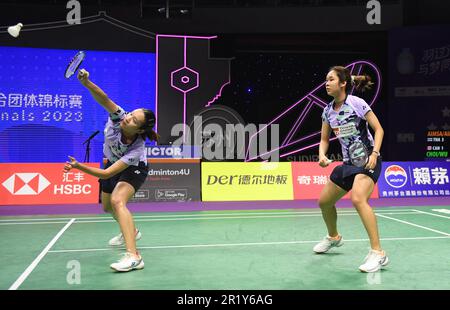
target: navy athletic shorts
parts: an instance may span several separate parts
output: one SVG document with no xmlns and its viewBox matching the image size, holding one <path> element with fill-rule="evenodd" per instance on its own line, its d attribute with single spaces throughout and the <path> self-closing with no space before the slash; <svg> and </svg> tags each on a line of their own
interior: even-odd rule
<svg viewBox="0 0 450 310">
<path fill-rule="evenodd" d="M 329 179 L 334 183 L 348 192 L 352 189 L 354 181 L 355 176 L 358 174 L 363 174 L 369 176 L 376 184 L 378 179 L 381 172 L 382 160 L 381 155 L 377 159 L 376 167 L 372 170 L 367 170 L 363 167 L 357 167 L 351 164 L 347 163 L 335 167 Z"/>
<path fill-rule="evenodd" d="M 99 181 L 101 185 L 101 191 L 109 194 L 113 191 L 115 187 L 118 182 L 126 182 L 133 186 L 136 193 L 138 190 L 146 180 L 148 173 L 148 168 L 144 162 L 140 162 L 138 166 L 130 166 L 126 169 L 120 173 L 108 179 L 103 179 L 105 180 L 100 179 Z M 106 169 L 112 165 L 112 163 L 108 161 L 104 169 Z"/>
</svg>

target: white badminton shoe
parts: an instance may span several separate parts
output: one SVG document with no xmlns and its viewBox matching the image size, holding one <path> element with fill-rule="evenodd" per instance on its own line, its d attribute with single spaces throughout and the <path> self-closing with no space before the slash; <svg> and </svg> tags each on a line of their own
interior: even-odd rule
<svg viewBox="0 0 450 310">
<path fill-rule="evenodd" d="M 121 259 L 117 262 L 110 265 L 111 268 L 119 272 L 127 272 L 133 270 L 139 270 L 144 268 L 144 262 L 140 254 L 136 255 L 135 255 L 129 252 L 125 252 L 127 253 L 123 253 Z"/>
<path fill-rule="evenodd" d="M 365 257 L 364 262 L 360 267 L 359 265 L 359 270 L 362 272 L 370 273 L 372 272 L 376 272 L 389 263 L 389 259 L 384 251 L 381 251 L 381 252 L 370 249 L 370 250 L 367 256 Z"/>
<path fill-rule="evenodd" d="M 336 240 L 331 238 L 330 236 L 326 236 L 324 239 L 314 246 L 313 251 L 318 254 L 326 253 L 328 251 L 332 248 L 335 247 L 339 247 L 343 245 L 343 239 L 341 235 L 340 238 Z"/>
<path fill-rule="evenodd" d="M 120 234 L 116 236 L 109 240 L 109 245 L 112 246 L 121 246 L 125 244 L 125 241 L 122 233 L 120 233 Z M 137 228 L 135 232 L 135 237 L 136 241 L 141 239 L 142 236 L 139 230 Z"/>
</svg>

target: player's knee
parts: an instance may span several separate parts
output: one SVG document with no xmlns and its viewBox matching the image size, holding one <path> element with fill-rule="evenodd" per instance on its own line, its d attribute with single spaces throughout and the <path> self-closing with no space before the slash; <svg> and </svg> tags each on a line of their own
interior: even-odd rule
<svg viewBox="0 0 450 310">
<path fill-rule="evenodd" d="M 125 204 L 123 200 L 119 198 L 113 197 L 111 199 L 111 206 L 113 210 L 117 210 L 125 206 Z"/>
<path fill-rule="evenodd" d="M 363 196 L 365 195 L 361 195 L 354 193 L 352 193 L 352 197 L 351 198 L 352 204 L 356 207 L 363 205 L 366 201 L 366 197 Z"/>
<path fill-rule="evenodd" d="M 330 201 L 321 197 L 320 197 L 318 201 L 318 204 L 319 206 L 322 210 L 327 209 L 333 206 L 335 204 L 331 203 L 330 202 Z"/>
</svg>

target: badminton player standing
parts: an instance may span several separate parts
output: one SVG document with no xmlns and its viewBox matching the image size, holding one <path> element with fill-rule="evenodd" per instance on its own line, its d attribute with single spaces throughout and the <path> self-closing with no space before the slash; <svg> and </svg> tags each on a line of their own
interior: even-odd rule
<svg viewBox="0 0 450 310">
<path fill-rule="evenodd" d="M 340 247 L 343 243 L 343 239 L 337 229 L 337 215 L 335 203 L 352 189 L 352 203 L 359 215 L 369 236 L 371 248 L 363 263 L 359 268 L 361 272 L 376 272 L 383 266 L 387 265 L 389 260 L 380 244 L 376 218 L 374 213 L 368 203 L 369 198 L 378 179 L 381 169 L 381 161 L 380 152 L 384 131 L 377 118 L 369 106 L 363 99 L 348 94 L 352 87 L 353 82 L 357 81 L 357 90 L 362 90 L 371 86 L 370 78 L 366 76 L 351 77 L 349 70 L 343 67 L 337 66 L 330 69 L 326 78 L 326 92 L 335 99 L 326 106 L 322 115 L 322 122 L 321 137 L 319 149 L 319 166 L 326 167 L 330 162 L 326 155 L 329 145 L 331 130 L 338 137 L 343 154 L 344 163 L 334 169 L 327 184 L 322 191 L 319 200 L 319 205 L 329 234 L 312 249 L 317 253 L 325 253 L 333 247 Z M 364 161 L 362 166 L 355 165 L 352 145 L 359 144 L 359 151 L 365 150 L 367 161 Z M 374 131 L 375 135 L 375 140 L 368 129 L 367 122 Z"/>
<path fill-rule="evenodd" d="M 114 270 L 123 272 L 144 268 L 144 262 L 136 247 L 136 240 L 141 239 L 141 233 L 135 227 L 132 215 L 127 208 L 127 203 L 144 182 L 148 173 L 145 149 L 145 142 L 146 138 L 157 141 L 158 136 L 154 131 L 155 117 L 152 111 L 140 108 L 128 113 L 110 99 L 99 87 L 89 80 L 89 73 L 84 70 L 80 70 L 77 76 L 79 80 L 90 92 L 94 99 L 104 107 L 110 114 L 105 129 L 105 140 L 103 150 L 108 161 L 104 169 L 100 169 L 86 166 L 80 163 L 74 158 L 69 156 L 71 162 L 67 162 L 64 168 L 66 172 L 74 168 L 99 178 L 102 186 L 102 202 L 105 212 L 110 212 L 119 224 L 122 233 L 108 241 L 110 245 L 115 246 L 126 245 L 126 252 L 118 262 L 110 265 Z"/>
</svg>

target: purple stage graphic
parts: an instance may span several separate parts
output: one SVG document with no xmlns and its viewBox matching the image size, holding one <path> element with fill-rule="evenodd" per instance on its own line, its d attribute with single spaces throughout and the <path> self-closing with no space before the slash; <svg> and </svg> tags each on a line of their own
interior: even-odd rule
<svg viewBox="0 0 450 310">
<path fill-rule="evenodd" d="M 171 144 L 183 135 L 183 142 L 186 142 L 187 131 L 186 127 L 193 124 L 194 115 L 202 115 L 205 122 L 219 122 L 223 127 L 225 123 L 238 124 L 244 122 L 241 117 L 234 117 L 239 114 L 230 108 L 221 105 L 217 106 L 213 104 L 221 95 L 224 87 L 230 84 L 230 69 L 231 59 L 210 58 L 210 41 L 217 38 L 216 36 L 205 37 L 174 35 L 158 35 L 156 39 L 157 59 L 157 91 L 156 100 L 157 130 L 162 138 L 160 144 Z M 259 160 L 263 157 L 268 158 L 273 152 L 278 152 L 281 160 L 286 157 L 318 146 L 320 134 L 320 121 L 317 121 L 317 129 L 305 125 L 305 120 L 315 117 L 313 113 L 320 114 L 331 98 L 325 93 L 325 81 L 278 115 L 269 123 L 259 127 L 258 131 L 251 135 L 245 148 L 245 161 Z M 350 70 L 352 75 L 369 74 L 375 84 L 375 89 L 365 99 L 371 107 L 378 98 L 381 87 L 381 77 L 379 69 L 371 62 L 363 60 L 358 60 L 346 66 Z M 250 154 L 250 150 L 256 150 L 258 142 L 267 137 L 272 124 L 282 124 L 289 127 L 287 134 L 281 133 L 279 145 L 271 146 L 265 153 L 255 154 Z M 176 124 L 183 124 L 183 131 L 174 137 L 171 132 L 172 128 Z M 194 127 L 194 132 L 199 131 Z M 350 93 L 354 93 L 354 87 Z"/>
<path fill-rule="evenodd" d="M 320 121 L 317 121 L 318 127 L 318 131 L 309 132 L 302 126 L 304 121 L 311 113 L 312 109 L 320 109 L 320 113 L 332 99 L 324 93 L 325 87 L 325 80 L 324 82 L 280 114 L 250 137 L 249 143 L 247 148 L 246 157 L 246 161 L 251 161 L 259 158 L 259 156 L 267 156 L 274 152 L 278 151 L 281 158 L 315 147 L 319 146 L 320 128 Z M 249 152 L 258 142 L 259 137 L 267 131 L 271 124 L 279 124 L 285 122 L 285 117 L 292 114 L 299 115 L 288 134 L 280 138 L 281 143 L 279 147 L 271 149 L 269 152 L 261 154 L 252 157 Z M 375 84 L 375 88 L 374 95 L 366 100 L 371 107 L 377 99 L 379 95 L 381 87 L 381 77 L 379 69 L 371 62 L 360 60 L 345 66 L 350 70 L 352 75 L 357 75 L 368 72 Z M 350 93 L 353 94 L 354 87 Z M 334 136 L 330 141 L 336 139 Z"/>
<path fill-rule="evenodd" d="M 169 144 L 179 137 L 171 137 L 172 126 L 176 124 L 184 124 L 183 135 L 186 131 L 186 127 L 200 111 L 208 107 L 221 96 L 223 88 L 230 83 L 230 59 L 210 58 L 210 41 L 218 36 L 210 36 L 206 37 L 177 35 L 156 35 L 156 60 L 157 64 L 156 71 L 157 80 L 156 91 L 156 115 L 157 119 L 156 130 L 161 136 L 162 144 Z"/>
</svg>

